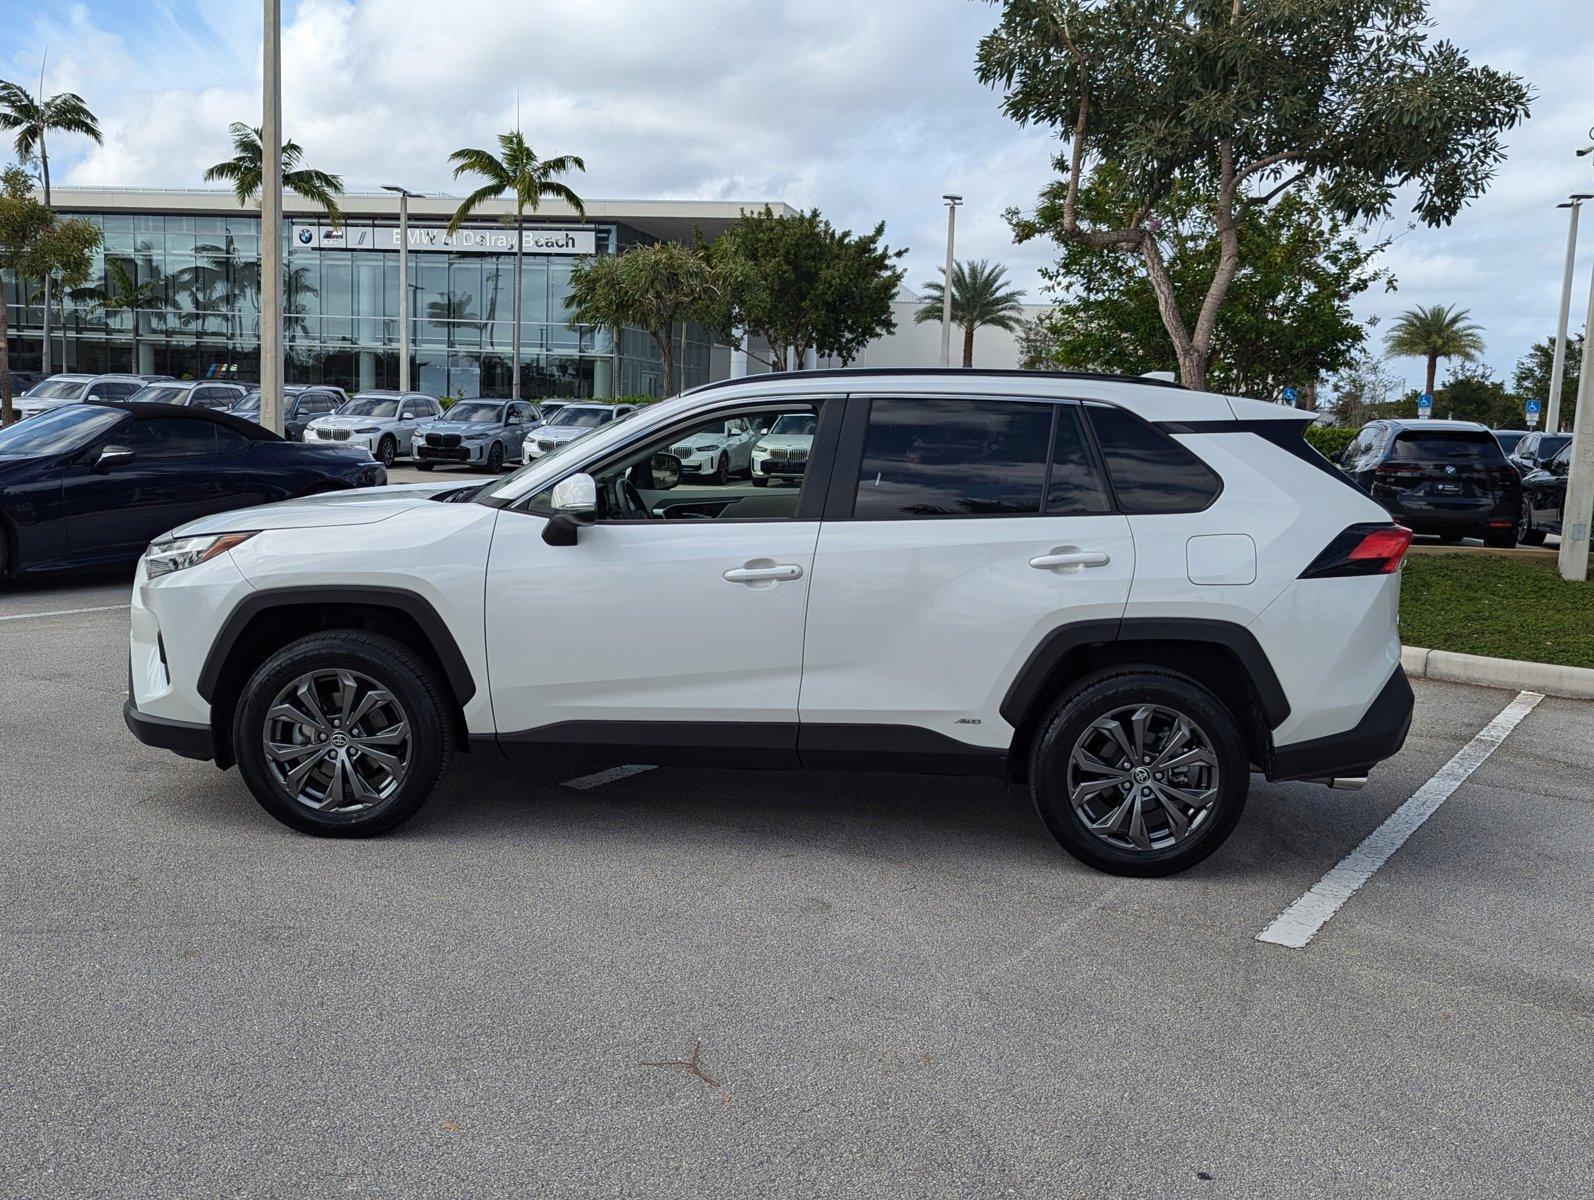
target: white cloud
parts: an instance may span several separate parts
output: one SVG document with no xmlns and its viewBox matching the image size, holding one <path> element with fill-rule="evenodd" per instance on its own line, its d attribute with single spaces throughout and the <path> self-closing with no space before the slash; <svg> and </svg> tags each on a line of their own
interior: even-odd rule
<svg viewBox="0 0 1594 1200">
<path fill-rule="evenodd" d="M 997 97 L 973 79 L 974 45 L 996 18 L 990 5 L 959 0 L 695 0 L 690 5 L 654 0 L 289 0 L 284 33 L 284 125 L 314 165 L 340 173 L 354 191 L 398 181 L 423 190 L 461 192 L 447 169 L 447 154 L 462 145 L 485 144 L 519 118 L 540 153 L 580 153 L 590 169 L 576 184 L 587 196 L 767 199 L 821 207 L 834 221 L 858 229 L 886 219 L 890 243 L 909 246 L 909 284 L 933 278 L 943 254 L 945 190 L 968 198 L 959 218 L 959 256 L 1001 259 L 1027 288 L 1050 255 L 1043 244 L 1014 247 L 1000 213 L 1010 206 L 1028 207 L 1049 177 L 1055 141 L 1045 130 L 1021 129 L 1000 115 Z M 1553 203 L 1576 185 L 1594 185 L 1594 160 L 1572 158 L 1594 114 L 1585 103 L 1594 60 L 1590 39 L 1570 36 L 1585 14 L 1570 0 L 1514 8 L 1477 0 L 1443 0 L 1434 7 L 1438 30 L 1485 61 L 1526 74 L 1541 92 L 1532 121 L 1512 136 L 1512 157 L 1489 194 L 1447 229 L 1407 232 L 1389 254 L 1402 289 L 1362 300 L 1362 314 L 1387 316 L 1414 303 L 1460 303 L 1486 326 L 1492 363 L 1502 371 L 1553 323 L 1565 226 Z M 259 120 L 259 4 L 107 1 L 50 7 L 0 28 L 0 77 L 36 78 L 38 49 L 50 46 L 50 90 L 79 90 L 103 118 L 105 147 L 63 141 L 55 150 L 58 179 L 82 185 L 200 186 L 204 168 L 228 155 L 227 123 Z"/>
</svg>

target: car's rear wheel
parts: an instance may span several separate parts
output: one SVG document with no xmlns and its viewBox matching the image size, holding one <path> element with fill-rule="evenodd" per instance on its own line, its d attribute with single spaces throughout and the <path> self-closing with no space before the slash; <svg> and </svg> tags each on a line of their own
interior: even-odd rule
<svg viewBox="0 0 1594 1200">
<path fill-rule="evenodd" d="M 309 635 L 268 657 L 246 684 L 232 724 L 233 753 L 244 781 L 264 808 L 280 822 L 306 833 L 336 837 L 369 836 L 389 830 L 411 817 L 432 794 L 453 749 L 453 726 L 443 687 L 432 668 L 397 640 L 356 629 Z"/>
<path fill-rule="evenodd" d="M 1030 788 L 1041 817 L 1062 846 L 1079 861 L 1109 874 L 1158 877 L 1180 871 L 1205 859 L 1226 840 L 1242 814 L 1248 789 L 1248 758 L 1236 721 L 1222 702 L 1188 677 L 1151 667 L 1124 667 L 1098 672 L 1071 686 L 1050 708 L 1031 747 Z"/>
<path fill-rule="evenodd" d="M 1546 531 L 1535 527 L 1532 521 L 1532 504 L 1530 498 L 1524 496 L 1521 503 L 1521 510 L 1517 528 L 1518 540 L 1521 545 L 1538 546 L 1543 544 L 1547 536 Z"/>
</svg>

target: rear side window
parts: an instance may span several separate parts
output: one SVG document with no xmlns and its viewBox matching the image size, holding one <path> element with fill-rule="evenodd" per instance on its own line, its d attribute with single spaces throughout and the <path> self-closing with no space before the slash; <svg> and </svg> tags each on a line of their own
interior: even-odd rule
<svg viewBox="0 0 1594 1200">
<path fill-rule="evenodd" d="M 1189 450 L 1129 412 L 1111 406 L 1091 404 L 1087 410 L 1110 477 L 1120 510 L 1129 514 L 1196 512 L 1208 508 L 1222 491 L 1222 482 L 1215 472 Z"/>
<path fill-rule="evenodd" d="M 1409 430 L 1401 432 L 1395 439 L 1388 457 L 1390 462 L 1504 462 L 1504 457 L 1499 445 L 1491 433 L 1481 430 Z"/>
<path fill-rule="evenodd" d="M 1029 515 L 1041 513 L 1046 487 L 1047 465 L 1055 405 L 997 401 L 881 399 L 872 402 L 853 514 L 859 519 L 924 518 L 984 515 Z"/>
</svg>

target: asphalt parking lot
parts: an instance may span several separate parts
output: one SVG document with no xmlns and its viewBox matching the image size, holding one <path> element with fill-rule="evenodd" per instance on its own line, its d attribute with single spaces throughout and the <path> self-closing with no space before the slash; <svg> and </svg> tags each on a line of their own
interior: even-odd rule
<svg viewBox="0 0 1594 1200">
<path fill-rule="evenodd" d="M 1237 835 L 1207 863 L 1172 880 L 1117 880 L 1089 872 L 1057 849 L 1019 792 L 961 779 L 654 769 L 581 778 L 461 756 L 432 805 L 393 837 L 345 844 L 296 836 L 264 815 L 235 775 L 140 747 L 122 727 L 127 580 L 96 578 L 0 590 L 0 864 L 6 901 L 0 945 L 0 1194 L 8 1196 L 1197 1196 L 1588 1196 L 1594 964 L 1594 707 L 1546 698 L 1302 950 L 1257 937 L 1513 701 L 1513 693 L 1423 683 L 1409 746 L 1360 793 L 1259 782 Z"/>
</svg>

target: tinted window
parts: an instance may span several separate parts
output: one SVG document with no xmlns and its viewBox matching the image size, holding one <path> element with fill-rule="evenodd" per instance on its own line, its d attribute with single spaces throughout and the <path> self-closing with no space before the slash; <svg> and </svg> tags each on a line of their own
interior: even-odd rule
<svg viewBox="0 0 1594 1200">
<path fill-rule="evenodd" d="M 98 382 L 90 386 L 88 393 L 92 396 L 114 400 L 124 399 L 141 390 L 143 385 L 119 382 Z"/>
<path fill-rule="evenodd" d="M 1536 459 L 1541 462 L 1546 461 L 1556 456 L 1571 443 L 1571 435 L 1542 435 L 1533 452 Z"/>
<path fill-rule="evenodd" d="M 853 513 L 860 518 L 1035 514 L 1041 511 L 1054 405 L 993 401 L 879 399 L 873 401 Z"/>
<path fill-rule="evenodd" d="M 137 402 L 178 404 L 184 404 L 188 397 L 189 388 L 173 385 L 149 385 L 132 394 L 131 399 Z"/>
<path fill-rule="evenodd" d="M 184 418 L 152 418 L 135 420 L 116 431 L 115 442 L 133 449 L 143 458 L 162 458 L 215 453 L 219 449 L 215 425 L 206 421 Z"/>
<path fill-rule="evenodd" d="M 1395 462 L 1456 462 L 1503 461 L 1503 455 L 1497 442 L 1491 434 L 1482 430 L 1409 430 L 1399 433 L 1390 449 L 1389 460 Z"/>
<path fill-rule="evenodd" d="M 1221 480 L 1206 464 L 1174 440 L 1132 414 L 1118 408 L 1101 405 L 1089 405 L 1088 412 L 1110 476 L 1120 509 L 1131 514 L 1201 511 L 1211 504 L 1221 491 Z"/>
<path fill-rule="evenodd" d="M 0 456 L 62 453 L 82 446 L 126 419 L 125 411 L 89 406 L 69 406 L 48 411 L 0 430 Z"/>
<path fill-rule="evenodd" d="M 1523 433 L 1511 431 L 1495 431 L 1494 436 L 1504 453 L 1509 454 L 1519 447 L 1525 437 Z"/>
<path fill-rule="evenodd" d="M 1052 473 L 1046 492 L 1046 511 L 1050 513 L 1093 513 L 1106 512 L 1113 507 L 1086 438 L 1084 417 L 1073 404 L 1064 404 L 1057 409 L 1057 430 L 1052 439 Z"/>
</svg>

